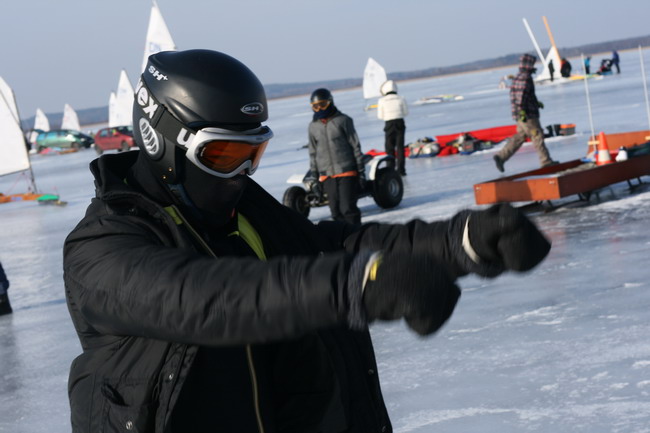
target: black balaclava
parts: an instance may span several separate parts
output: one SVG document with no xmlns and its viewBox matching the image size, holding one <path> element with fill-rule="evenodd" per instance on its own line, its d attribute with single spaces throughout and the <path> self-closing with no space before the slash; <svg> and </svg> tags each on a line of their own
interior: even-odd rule
<svg viewBox="0 0 650 433">
<path fill-rule="evenodd" d="M 152 168 L 152 161 L 140 150 L 138 159 L 131 169 L 127 177 L 127 182 L 140 189 L 159 203 L 164 206 L 175 204 L 187 212 L 189 217 L 210 229 L 214 230 L 227 225 L 232 219 L 234 215 L 234 210 L 242 195 L 248 181 L 248 176 L 244 174 L 235 176 L 228 179 L 215 177 L 199 169 L 180 152 L 177 155 L 177 161 L 182 161 L 181 168 L 181 183 L 176 185 L 167 184 L 155 174 Z"/>
<path fill-rule="evenodd" d="M 313 119 L 314 120 L 318 120 L 328 118 L 335 114 L 337 111 L 337 109 L 333 102 L 327 107 L 327 109 L 314 112 Z"/>
<path fill-rule="evenodd" d="M 230 178 L 220 178 L 203 171 L 186 158 L 183 158 L 183 178 L 182 185 L 191 203 L 200 213 L 204 220 L 203 223 L 210 228 L 216 228 L 227 224 L 234 215 L 234 211 L 248 183 L 248 175 L 240 174 Z"/>
</svg>

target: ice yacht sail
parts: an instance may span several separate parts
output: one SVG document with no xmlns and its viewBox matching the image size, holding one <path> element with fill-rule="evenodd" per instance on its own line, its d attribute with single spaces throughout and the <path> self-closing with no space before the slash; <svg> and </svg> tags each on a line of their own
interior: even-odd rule
<svg viewBox="0 0 650 433">
<path fill-rule="evenodd" d="M 119 79 L 117 92 L 111 92 L 109 99 L 109 119 L 108 126 L 111 127 L 132 125 L 132 111 L 134 96 L 134 90 L 126 72 L 123 68 Z"/>
<path fill-rule="evenodd" d="M 381 97 L 380 86 L 387 81 L 387 76 L 384 68 L 376 61 L 370 57 L 367 62 L 364 72 L 363 79 L 363 96 L 367 103 L 365 108 L 366 110 L 376 108 L 376 101 L 373 103 L 368 103 L 368 99 Z"/>
<path fill-rule="evenodd" d="M 39 194 L 30 162 L 26 138 L 21 126 L 20 119 L 14 93 L 11 87 L 0 76 L 0 176 L 9 175 L 19 173 L 27 175 L 28 193 L 12 194 L 5 194 L 0 191 L 0 203 L 5 203 L 13 201 L 33 200 L 46 201 L 62 204 L 57 196 L 46 194 Z"/>
<path fill-rule="evenodd" d="M 141 70 L 144 71 L 149 56 L 161 51 L 165 51 L 176 50 L 176 47 L 166 24 L 155 0 L 154 0 L 152 6 L 148 27 L 144 52 L 144 56 Z"/>
</svg>

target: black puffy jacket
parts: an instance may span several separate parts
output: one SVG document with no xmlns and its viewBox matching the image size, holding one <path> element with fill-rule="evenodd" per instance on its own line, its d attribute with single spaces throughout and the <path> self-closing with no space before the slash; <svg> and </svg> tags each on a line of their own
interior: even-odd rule
<svg viewBox="0 0 650 433">
<path fill-rule="evenodd" d="M 351 318 L 364 318 L 356 286 L 346 280 L 355 252 L 365 249 L 430 249 L 450 266 L 448 270 L 457 276 L 465 273 L 453 258 L 459 253 L 455 240 L 458 223 L 425 223 L 417 220 L 405 225 L 366 224 L 360 228 L 332 222 L 316 225 L 279 203 L 251 180 L 237 208 L 258 232 L 268 259 L 264 262 L 252 257 L 226 256 L 210 257 L 194 238 L 187 224 L 178 224 L 166 209 L 123 181 L 138 152 L 102 156 L 90 164 L 98 190 L 83 219 L 69 235 L 64 244 L 64 277 L 69 310 L 84 352 L 73 361 L 68 382 L 73 432 L 169 432 L 170 416 L 200 348 L 240 348 L 250 357 L 251 383 L 257 386 L 254 393 L 257 421 L 255 431 L 276 432 L 299 432 L 313 426 L 313 431 L 378 432 L 392 431 L 382 396 L 370 336 L 365 326 L 360 330 L 350 329 Z M 243 409 L 231 416 L 247 417 L 252 411 Z"/>
</svg>

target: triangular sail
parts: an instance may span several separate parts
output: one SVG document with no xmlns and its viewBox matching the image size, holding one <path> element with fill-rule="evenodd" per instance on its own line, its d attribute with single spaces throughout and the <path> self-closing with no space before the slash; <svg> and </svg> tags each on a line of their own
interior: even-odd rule
<svg viewBox="0 0 650 433">
<path fill-rule="evenodd" d="M 63 121 L 62 119 L 61 129 L 69 129 L 79 131 L 81 130 L 77 114 L 73 108 L 69 104 L 65 104 L 64 106 Z"/>
<path fill-rule="evenodd" d="M 117 124 L 112 126 L 123 126 L 132 125 L 134 94 L 134 90 L 132 85 L 124 68 L 120 73 L 120 77 L 116 94 L 116 120 Z"/>
<path fill-rule="evenodd" d="M 117 108 L 116 93 L 111 91 L 108 106 L 108 126 L 111 127 L 118 126 L 117 117 Z"/>
<path fill-rule="evenodd" d="M 546 56 L 543 56 L 542 52 L 532 31 L 526 19 L 523 18 L 524 25 L 539 56 L 539 60 L 542 64 L 542 69 L 541 73 L 537 74 L 534 81 L 545 81 L 550 80 L 551 76 L 550 75 L 549 63 L 553 61 L 554 74 L 553 78 L 557 78 L 561 77 L 560 73 L 561 65 L 561 58 L 558 51 L 546 17 L 544 15 L 543 20 L 546 27 L 551 44 L 551 47 Z"/>
<path fill-rule="evenodd" d="M 175 50 L 176 48 L 168 28 L 156 3 L 154 0 L 152 6 L 146 39 L 143 62 L 142 63 L 142 72 L 146 67 L 147 61 L 149 56 L 161 51 Z"/>
<path fill-rule="evenodd" d="M 22 129 L 19 122 L 19 118 L 13 90 L 8 86 L 4 80 L 0 76 L 0 176 L 27 170 L 30 169 L 30 162 Z"/>
<path fill-rule="evenodd" d="M 377 62 L 373 58 L 369 58 L 364 71 L 363 84 L 363 95 L 365 99 L 379 97 L 381 96 L 380 87 L 387 79 L 386 73 L 383 67 Z"/>
<path fill-rule="evenodd" d="M 554 77 L 555 79 L 560 77 L 561 59 L 557 49 L 555 46 L 552 46 L 547 54 L 546 58 L 540 60 L 544 63 L 542 72 L 538 76 L 537 74 L 536 80 L 540 81 L 543 80 L 548 80 L 551 78 L 550 75 L 549 64 L 552 60 L 554 69 Z"/>
<path fill-rule="evenodd" d="M 13 117 L 16 122 L 20 123 L 18 113 L 17 105 L 15 101 L 15 97 L 13 91 L 5 81 L 0 76 L 0 93 L 5 102 L 10 110 Z"/>
<path fill-rule="evenodd" d="M 39 108 L 37 108 L 35 118 L 33 130 L 30 134 L 29 141 L 32 143 L 34 143 L 39 132 L 36 130 L 46 131 L 50 131 L 50 126 L 49 121 L 47 117 L 43 111 Z"/>
<path fill-rule="evenodd" d="M 50 126 L 49 121 L 47 117 L 43 111 L 39 108 L 37 108 L 36 112 L 34 125 L 34 129 L 39 129 L 43 131 L 48 131 L 50 130 Z"/>
</svg>

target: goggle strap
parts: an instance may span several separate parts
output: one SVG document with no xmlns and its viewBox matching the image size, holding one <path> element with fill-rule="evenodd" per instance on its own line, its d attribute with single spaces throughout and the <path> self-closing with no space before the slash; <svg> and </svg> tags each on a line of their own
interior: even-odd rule
<svg viewBox="0 0 650 433">
<path fill-rule="evenodd" d="M 186 141 L 190 134 L 196 134 L 197 131 L 190 128 L 171 115 L 164 105 L 159 102 L 154 96 L 142 78 L 141 79 L 138 88 L 143 87 L 147 90 L 148 95 L 151 101 L 148 105 L 156 104 L 157 108 L 152 117 L 147 113 L 140 104 L 137 104 L 144 118 L 148 121 L 151 126 L 167 139 L 173 141 L 175 144 L 187 147 L 186 145 L 178 142 L 178 137 L 183 137 Z M 138 96 L 136 90 L 135 97 L 137 101 Z"/>
</svg>

